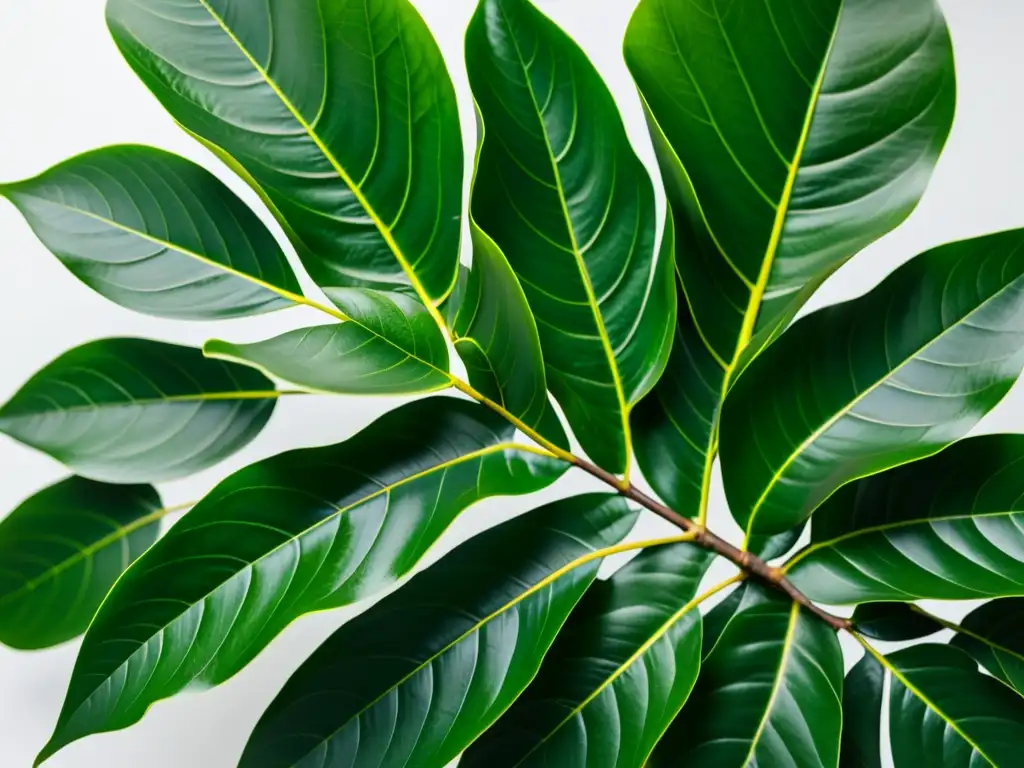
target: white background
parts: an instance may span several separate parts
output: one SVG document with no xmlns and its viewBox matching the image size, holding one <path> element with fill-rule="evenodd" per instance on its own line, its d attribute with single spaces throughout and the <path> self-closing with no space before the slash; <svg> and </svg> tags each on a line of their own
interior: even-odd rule
<svg viewBox="0 0 1024 768">
<path fill-rule="evenodd" d="M 147 143 L 180 153 L 213 169 L 258 210 L 257 198 L 197 144 L 180 132 L 121 60 L 104 27 L 102 0 L 4 0 L 0 5 L 0 181 L 21 179 L 81 151 L 116 143 Z M 902 260 L 941 242 L 1024 225 L 1024 110 L 1020 106 L 1024 66 L 1024 5 L 1017 0 L 943 0 L 956 48 L 960 101 L 952 136 L 922 204 L 902 228 L 859 256 L 826 285 L 813 307 L 862 293 Z M 268 337 L 304 321 L 300 310 L 238 321 L 185 324 L 140 316 L 111 304 L 79 284 L 35 239 L 12 206 L 0 201 L 0 402 L 9 398 L 31 373 L 68 348 L 105 336 L 136 335 L 198 345 L 211 335 L 243 342 Z M 246 670 L 222 688 L 157 704 L 141 724 L 127 731 L 88 738 L 68 748 L 47 763 L 48 768 L 226 768 L 234 765 L 253 724 L 289 674 L 338 624 L 363 606 L 298 621 Z M 49 735 L 58 713 L 77 649 L 76 642 L 47 652 L 23 655 L 0 647 L 0 768 L 26 768 Z M 397 399 L 301 398 L 282 402 L 268 429 L 246 451 L 210 472 L 160 488 L 169 504 L 197 499 L 228 471 L 288 448 L 340 441 L 397 403 Z M 537 0 L 586 49 L 620 101 L 635 147 L 653 169 L 652 154 L 633 87 L 621 59 L 621 37 L 634 0 Z M 471 108 L 461 52 L 463 32 L 475 0 L 414 0 L 440 41 L 459 91 L 468 148 L 475 145 Z M 0 437 L 0 516 L 65 473 L 53 461 Z M 522 500 L 493 500 L 469 510 L 431 558 L 473 532 L 525 508 Z M 1019 386 L 982 426 L 982 431 L 1024 431 L 1024 391 Z M 711 518 L 724 533 L 735 533 L 717 488 Z M 543 496 L 567 495 L 592 486 L 574 475 Z M 643 536 L 659 529 L 660 521 L 644 521 Z M 953 606 L 946 614 L 958 618 L 966 606 Z"/>
</svg>

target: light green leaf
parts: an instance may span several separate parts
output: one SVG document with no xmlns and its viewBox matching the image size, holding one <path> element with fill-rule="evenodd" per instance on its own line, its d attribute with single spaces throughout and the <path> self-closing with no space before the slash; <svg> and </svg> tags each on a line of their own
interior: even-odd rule
<svg viewBox="0 0 1024 768">
<path fill-rule="evenodd" d="M 844 682 L 843 701 L 843 728 L 839 768 L 883 768 L 881 757 L 881 722 L 884 691 L 885 670 L 869 652 L 849 672 Z"/>
<path fill-rule="evenodd" d="M 950 643 L 970 654 L 990 673 L 1024 695 L 1024 635 L 1021 631 L 1024 619 L 1024 598 L 1005 598 L 991 601 L 974 610 L 960 623 L 958 633 Z"/>
</svg>

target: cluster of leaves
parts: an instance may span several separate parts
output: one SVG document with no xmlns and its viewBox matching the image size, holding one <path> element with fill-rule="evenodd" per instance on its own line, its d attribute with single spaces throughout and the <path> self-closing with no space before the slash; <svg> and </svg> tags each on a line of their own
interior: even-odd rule
<svg viewBox="0 0 1024 768">
<path fill-rule="evenodd" d="M 344 626 L 297 670 L 257 725 L 239 764 L 245 768 L 297 766 L 497 766 L 881 766 L 881 699 L 889 677 L 891 753 L 896 766 L 1019 766 L 1024 733 L 1024 472 L 1024 435 L 963 438 L 1005 394 L 1024 368 L 1024 230 L 940 246 L 911 260 L 862 297 L 794 319 L 805 302 L 842 263 L 905 220 L 920 199 L 953 122 L 955 82 L 951 42 L 936 0 L 641 0 L 625 35 L 625 58 L 640 91 L 669 204 L 663 228 L 657 225 L 654 183 L 632 149 L 613 98 L 583 51 L 528 0 L 480 0 L 466 33 L 466 58 L 480 126 L 468 215 L 463 215 L 464 157 L 455 93 L 431 33 L 408 0 L 107 0 L 108 23 L 123 56 L 176 121 L 252 185 L 281 224 L 315 289 L 304 290 L 284 250 L 257 215 L 210 173 L 179 157 L 139 145 L 102 148 L 0 189 L 69 271 L 99 294 L 131 310 L 190 321 L 246 316 L 303 305 L 321 311 L 325 323 L 250 345 L 213 339 L 201 350 L 131 338 L 98 340 L 66 353 L 32 377 L 0 411 L 0 431 L 63 462 L 75 475 L 31 497 L 0 524 L 0 641 L 17 649 L 42 649 L 85 633 L 62 713 L 40 762 L 77 738 L 133 725 L 155 701 L 232 678 L 297 617 L 374 597 L 410 572 L 463 509 L 488 497 L 536 493 L 575 467 L 606 480 L 610 491 L 553 502 L 470 539 Z M 252 441 L 284 396 L 307 394 L 422 395 L 338 444 L 278 454 L 227 477 L 159 539 L 165 508 L 153 484 L 205 469 Z M 746 533 L 742 551 L 705 532 L 711 469 L 720 457 L 730 512 Z M 915 600 L 994 598 L 957 626 L 922 612 Z M 632 543 L 639 506 L 682 523 L 679 536 Z M 954 640 L 881 654 L 867 638 L 905 641 L 952 629 Z M 836 627 L 848 629 L 866 651 L 846 678 Z M 716 554 L 742 566 L 736 577 L 700 591 Z M 608 578 L 597 578 L 604 557 L 643 550 Z M 851 626 L 812 604 L 857 605 Z M 773 570 L 764 561 L 790 555 L 813 512 L 809 543 Z M 633 456 L 661 501 L 631 483 Z M 463 224 L 471 235 L 472 267 L 459 266 Z M 467 375 L 452 372 L 453 349 Z"/>
</svg>

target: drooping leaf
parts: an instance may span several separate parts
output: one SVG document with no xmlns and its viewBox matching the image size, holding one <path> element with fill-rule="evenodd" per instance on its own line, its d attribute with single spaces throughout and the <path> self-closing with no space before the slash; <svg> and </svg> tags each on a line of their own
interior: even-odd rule
<svg viewBox="0 0 1024 768">
<path fill-rule="evenodd" d="M 1024 625 L 1024 598 L 1007 598 L 988 602 L 968 614 L 960 624 L 961 630 L 950 643 L 967 652 L 992 674 L 1024 695 L 1024 634 L 1021 630 Z"/>
<path fill-rule="evenodd" d="M 346 442 L 331 446 L 291 451 L 254 464 L 223 481 L 127 572 L 111 593 L 85 637 L 57 727 L 43 757 L 88 734 L 124 728 L 138 721 L 152 703 L 176 694 L 190 685 L 217 685 L 238 672 L 293 620 L 306 613 L 338 607 L 370 596 L 409 572 L 460 512 L 478 500 L 497 495 L 530 493 L 551 483 L 567 468 L 564 463 L 512 442 L 515 427 L 482 406 L 454 398 L 436 397 L 413 402 L 389 413 Z"/>
<path fill-rule="evenodd" d="M 619 542 L 630 530 L 636 517 L 621 497 L 593 493 L 556 502 L 489 531 L 464 544 L 332 636 L 292 677 L 259 722 L 240 761 L 241 768 L 309 768 L 339 764 L 351 768 L 422 768 L 447 765 L 511 705 L 533 677 L 567 617 L 595 577 L 601 559 L 594 554 Z"/>
<path fill-rule="evenodd" d="M 16 205 L 41 240 L 75 276 L 103 296 L 127 308 L 155 316 L 192 320 L 220 319 L 257 314 L 291 306 L 302 300 L 300 286 L 279 245 L 265 225 L 242 201 L 211 173 L 183 158 L 149 147 L 116 145 L 77 156 L 29 180 L 0 186 L 0 193 Z"/>
<path fill-rule="evenodd" d="M 440 329 L 422 304 L 407 295 L 364 289 L 328 288 L 329 296 L 349 320 L 338 324 L 318 326 L 292 331 L 272 339 L 251 344 L 234 344 L 217 340 L 207 342 L 203 350 L 207 356 L 250 365 L 287 382 L 310 390 L 347 394 L 406 394 L 436 391 L 452 385 L 448 370 L 448 350 Z"/>
<path fill-rule="evenodd" d="M 883 768 L 881 754 L 881 723 L 884 688 L 885 670 L 871 654 L 866 654 L 845 677 L 843 693 L 843 725 L 839 764 L 839 768 Z"/>
<path fill-rule="evenodd" d="M 454 90 L 438 49 L 423 20 L 407 0 L 292 0 L 255 6 L 248 0 L 181 0 L 169 8 L 165 0 L 107 0 L 107 21 L 118 47 L 137 74 L 176 120 L 226 159 L 267 199 L 295 242 L 308 272 L 319 285 L 414 290 L 425 303 L 438 303 L 453 287 L 458 260 L 463 176 L 463 152 Z"/>
<path fill-rule="evenodd" d="M 1015 766 L 1021 763 L 1021 746 L 1024 742 L 1024 699 L 998 681 L 979 672 L 973 660 L 961 651 L 942 645 L 924 644 L 902 650 L 887 656 L 884 663 L 892 674 L 890 694 L 890 736 L 894 768 L 960 768 L 964 766 Z"/>
<path fill-rule="evenodd" d="M 152 486 L 106 484 L 72 476 L 33 495 L 0 522 L 0 643 L 22 650 L 38 650 L 66 642 L 84 632 L 105 595 L 126 567 L 155 542 L 162 513 L 160 497 Z"/>
<path fill-rule="evenodd" d="M 912 604 L 900 603 L 866 603 L 857 606 L 852 617 L 855 629 L 864 636 L 882 641 L 897 642 L 920 639 L 941 631 L 943 626 L 927 615 L 916 610 Z"/>
<path fill-rule="evenodd" d="M 264 428 L 279 398 L 272 382 L 257 371 L 224 362 L 205 359 L 199 350 L 145 339 L 113 338 L 91 342 L 68 351 L 37 373 L 0 410 L 0 432 L 52 456 L 82 476 L 106 482 L 123 483 L 155 482 L 187 476 L 215 464 L 248 444 Z"/>
<path fill-rule="evenodd" d="M 462 768 L 557 766 L 565 768 L 630 768 L 643 765 L 658 741 L 685 702 L 698 676 L 701 654 L 701 618 L 693 598 L 710 562 L 709 554 L 687 543 L 648 549 L 606 581 L 595 583 L 571 616 L 532 684 L 508 711 L 460 760 Z"/>
<path fill-rule="evenodd" d="M 616 104 L 595 69 L 575 42 L 527 0 L 480 0 L 467 32 L 466 53 L 470 82 L 489 136 L 481 151 L 472 211 L 477 223 L 499 246 L 518 275 L 537 320 L 551 390 L 585 451 L 609 472 L 626 472 L 630 457 L 629 409 L 656 384 L 669 356 L 676 310 L 672 273 L 673 239 L 669 225 L 659 254 L 653 185 L 628 141 Z"/>
<path fill-rule="evenodd" d="M 935 456 L 854 483 L 841 489 L 813 516 L 811 543 L 788 563 L 786 568 L 794 584 L 814 600 L 832 604 L 929 599 L 964 599 L 1024 595 L 1024 444 L 1024 435 L 989 435 L 963 440 Z"/>
<path fill-rule="evenodd" d="M 637 461 L 656 490 L 676 509 L 691 509 L 701 503 L 701 477 L 709 472 L 714 457 L 719 406 L 747 362 L 783 329 L 823 280 L 852 255 L 901 223 L 919 202 L 950 129 L 955 105 L 954 63 L 948 31 L 936 0 L 821 0 L 808 7 L 781 0 L 738 2 L 731 0 L 641 0 L 626 32 L 625 58 L 640 90 L 679 238 L 678 268 L 692 318 L 681 315 L 675 355 L 662 384 L 638 412 Z M 686 467 L 687 473 L 674 473 L 672 463 Z"/>
<path fill-rule="evenodd" d="M 837 764 L 842 720 L 841 703 L 843 676 L 842 654 L 836 634 L 829 626 L 777 593 L 764 593 L 761 601 L 734 615 L 704 663 L 695 689 L 648 764 L 652 768 L 741 768 L 748 765 L 828 766 Z M 764 592 L 763 588 L 752 585 L 748 588 Z"/>
<path fill-rule="evenodd" d="M 940 246 L 904 264 L 865 296 L 813 313 L 799 321 L 751 365 L 733 389 L 724 408 L 721 430 L 722 473 L 731 512 L 748 533 L 777 533 L 798 524 L 845 482 L 933 454 L 966 434 L 1010 390 L 1024 363 L 1024 230 L 1015 230 Z"/>
</svg>

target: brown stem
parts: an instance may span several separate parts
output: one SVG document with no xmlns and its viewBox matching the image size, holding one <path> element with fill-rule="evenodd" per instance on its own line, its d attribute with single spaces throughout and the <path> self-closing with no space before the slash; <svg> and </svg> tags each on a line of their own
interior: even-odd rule
<svg viewBox="0 0 1024 768">
<path fill-rule="evenodd" d="M 851 629 L 852 623 L 847 619 L 836 616 L 820 608 L 794 586 L 781 569 L 772 567 L 762 559 L 747 551 L 743 551 L 723 539 L 702 525 L 681 515 L 643 492 L 631 484 L 624 484 L 617 477 L 586 460 L 574 457 L 574 464 L 598 479 L 616 488 L 619 493 L 685 531 L 694 533 L 694 543 L 705 548 L 730 561 L 742 570 L 781 592 L 837 630 Z"/>
</svg>

